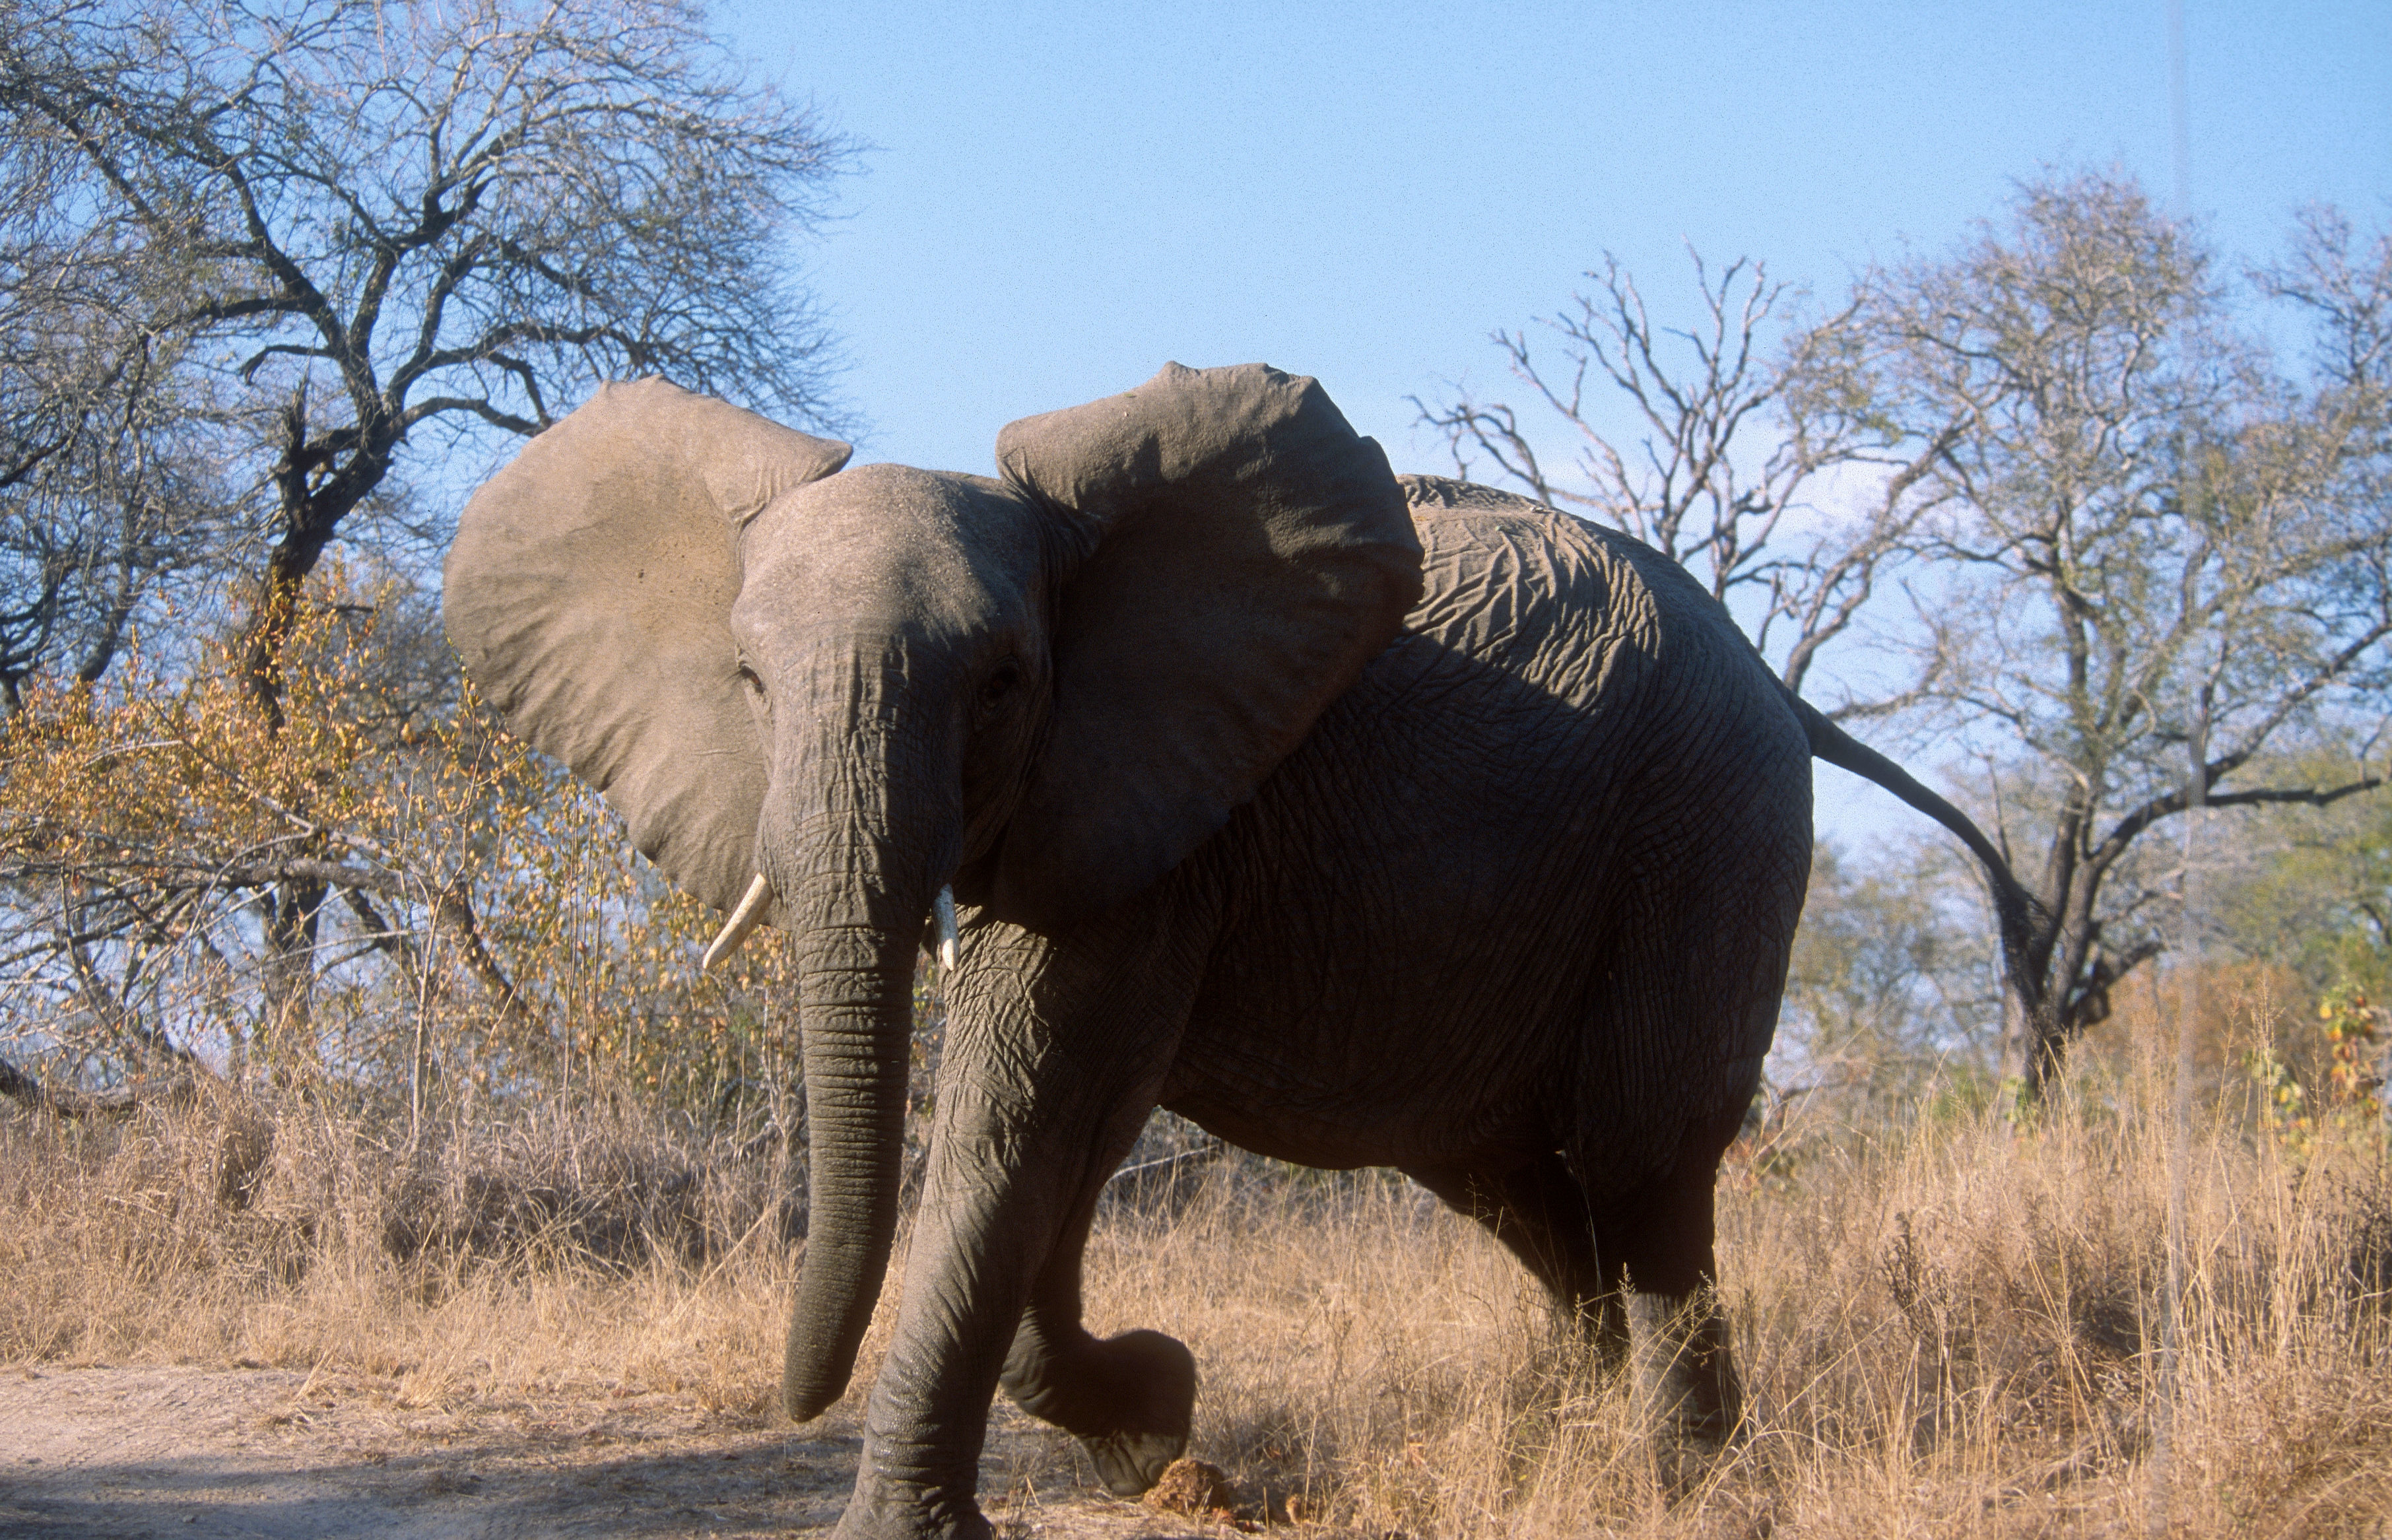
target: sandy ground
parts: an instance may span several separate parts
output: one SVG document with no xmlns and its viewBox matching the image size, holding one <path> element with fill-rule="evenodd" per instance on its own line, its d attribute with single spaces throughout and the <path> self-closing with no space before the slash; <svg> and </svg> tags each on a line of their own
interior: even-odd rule
<svg viewBox="0 0 2392 1540">
<path fill-rule="evenodd" d="M 852 1424 L 791 1429 L 663 1394 L 439 1408 L 405 1404 L 395 1380 L 260 1369 L 94 1368 L 0 1370 L 0 1536 L 202 1540 L 474 1540 L 511 1536 L 742 1537 L 826 1535 L 844 1504 L 860 1446 Z M 1212 1540 L 1236 1532 L 1115 1501 L 1087 1487 L 1068 1439 L 1005 1407 L 993 1424 L 981 1495 L 1000 1537 L 1064 1540 Z"/>
</svg>

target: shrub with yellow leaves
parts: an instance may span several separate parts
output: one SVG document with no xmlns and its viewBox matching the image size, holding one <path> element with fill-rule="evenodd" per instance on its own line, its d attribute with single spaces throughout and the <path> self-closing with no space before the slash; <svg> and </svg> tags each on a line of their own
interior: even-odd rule
<svg viewBox="0 0 2392 1540">
<path fill-rule="evenodd" d="M 2387 1124 L 2383 1058 L 2389 1048 L 2382 1011 L 2358 985 L 2343 985 L 2326 992 L 2318 1008 L 2319 1068 L 2308 1085 L 2271 1040 L 2263 1041 L 2245 1055 L 2245 1072 L 2259 1092 L 2261 1124 L 2294 1158 L 2307 1159 L 2327 1144 L 2380 1152 L 2392 1146 L 2392 1124 Z"/>
<path fill-rule="evenodd" d="M 417 1111 L 447 1087 L 506 1093 L 573 1089 L 578 1081 L 643 1091 L 686 1108 L 720 1106 L 793 1059 L 794 1021 L 773 1016 L 768 1001 L 792 1001 L 787 948 L 763 936 L 718 976 L 696 968 L 714 917 L 660 881 L 594 793 L 509 736 L 448 662 L 424 606 L 403 582 L 361 589 L 333 569 L 305 607 L 286 656 L 280 726 L 268 724 L 221 655 L 176 678 L 138 649 L 104 685 L 33 686 L 0 737 L 0 954 L 9 960 L 0 1011 L 0 1053 L 42 1063 L 52 1080 L 103 1086 L 155 1071 L 404 1094 Z"/>
</svg>

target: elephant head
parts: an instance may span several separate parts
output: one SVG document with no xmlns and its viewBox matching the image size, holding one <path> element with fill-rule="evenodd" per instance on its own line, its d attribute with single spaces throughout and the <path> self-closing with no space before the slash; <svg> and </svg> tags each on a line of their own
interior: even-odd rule
<svg viewBox="0 0 2392 1540">
<path fill-rule="evenodd" d="M 913 974 L 926 915 L 950 882 L 983 917 L 1053 934 L 1114 907 L 1157 881 L 1228 817 L 1395 633 L 1420 588 L 1420 550 L 1400 492 L 1375 442 L 1355 434 L 1316 383 L 1259 366 L 1194 372 L 1174 364 L 1127 394 L 1010 424 L 997 440 L 1002 480 L 875 464 L 842 471 L 849 450 L 656 381 L 610 387 L 538 437 L 469 502 L 446 568 L 447 628 L 469 672 L 518 732 L 595 785 L 627 820 L 632 840 L 674 883 L 716 907 L 792 931 L 799 951 L 813 1204 L 783 1387 L 792 1416 L 812 1417 L 844 1390 L 887 1263 L 896 1219 Z"/>
</svg>

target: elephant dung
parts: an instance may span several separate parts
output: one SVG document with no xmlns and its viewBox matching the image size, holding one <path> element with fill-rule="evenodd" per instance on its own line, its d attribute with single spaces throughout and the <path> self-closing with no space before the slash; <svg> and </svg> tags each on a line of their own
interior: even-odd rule
<svg viewBox="0 0 2392 1540">
<path fill-rule="evenodd" d="M 1145 1505 L 1158 1511 L 1203 1518 L 1233 1518 L 1238 1499 L 1223 1470 L 1208 1463 L 1183 1456 L 1166 1468 L 1157 1483 L 1143 1496 Z"/>
</svg>

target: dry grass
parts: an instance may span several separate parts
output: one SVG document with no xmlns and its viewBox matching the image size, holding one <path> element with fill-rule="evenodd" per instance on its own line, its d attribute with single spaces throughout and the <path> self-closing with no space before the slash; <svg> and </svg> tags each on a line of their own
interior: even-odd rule
<svg viewBox="0 0 2392 1540">
<path fill-rule="evenodd" d="M 1752 1411 L 1752 1435 L 1705 1492 L 1671 1508 L 1654 1495 L 1625 1391 L 1601 1383 L 1561 1349 L 1534 1288 L 1490 1243 L 1397 1179 L 1294 1177 L 1225 1160 L 1179 1188 L 1110 1210 L 1089 1257 L 1093 1326 L 1162 1325 L 1189 1340 L 1205 1372 L 1195 1444 L 1260 1504 L 1408 1536 L 1861 1534 L 1957 1536 L 2141 1533 L 2146 1510 L 2166 1181 L 2141 1097 L 2061 1110 L 2023 1137 L 1968 1119 L 1886 1137 L 1816 1137 L 1794 1176 L 1760 1181 L 1732 1166 L 1722 1194 L 1722 1260 Z M 409 1154 L 359 1122 L 298 1104 L 278 1113 L 213 1106 L 100 1129 L 0 1115 L 0 1359 L 62 1363 L 253 1363 L 389 1376 L 418 1403 L 673 1391 L 748 1423 L 767 1416 L 793 1257 L 777 1236 L 773 1161 L 669 1134 L 631 1115 L 552 1115 L 507 1129 L 459 1126 Z M 2380 1164 L 2320 1158 L 2298 1168 L 2265 1143 L 2217 1129 L 2199 1140 L 2190 1192 L 2193 1294 L 2176 1423 L 2176 1532 L 2291 1536 L 2392 1533 L 2392 1189 Z M 1012 1471 L 1013 1498 L 1072 1481 L 1061 1453 Z"/>
<path fill-rule="evenodd" d="M 550 1116 L 510 1127 L 455 1127 L 412 1149 L 318 1106 L 228 1103 L 98 1127 L 0 1115 L 0 1205 L 14 1220 L 0 1233 L 0 1360 L 79 1365 L 146 1363 L 339 1369 L 397 1378 L 402 1401 L 418 1405 L 543 1394 L 618 1396 L 662 1389 L 761 1416 L 768 1375 L 786 1324 L 776 1302 L 795 1264 L 774 1236 L 774 1162 L 670 1136 L 651 1123 L 614 1113 Z"/>
</svg>

